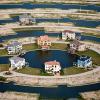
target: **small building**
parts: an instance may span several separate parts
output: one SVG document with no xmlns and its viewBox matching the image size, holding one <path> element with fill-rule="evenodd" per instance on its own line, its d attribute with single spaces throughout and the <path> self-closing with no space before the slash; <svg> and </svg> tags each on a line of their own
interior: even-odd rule
<svg viewBox="0 0 100 100">
<path fill-rule="evenodd" d="M 25 66 L 25 59 L 23 58 L 19 58 L 21 57 L 13 56 L 15 57 L 11 57 L 9 60 L 11 65 L 10 70 L 19 69 L 20 69 Z"/>
<path fill-rule="evenodd" d="M 35 18 L 32 18 L 30 15 L 26 14 L 22 14 L 24 15 L 20 15 L 19 18 L 20 25 L 32 25 L 30 24 L 35 23 Z"/>
<path fill-rule="evenodd" d="M 92 61 L 91 57 L 87 56 L 80 56 L 78 60 L 77 61 L 77 67 L 84 68 L 92 67 Z"/>
<path fill-rule="evenodd" d="M 21 52 L 22 48 L 22 43 L 21 43 L 17 41 L 15 41 L 11 42 L 10 44 L 8 44 L 7 48 L 8 54 L 17 54 Z"/>
<path fill-rule="evenodd" d="M 74 41 L 70 42 L 70 49 L 77 51 L 85 51 L 86 49 L 86 45 L 85 44 L 80 42 L 79 40 L 72 40 Z"/>
<path fill-rule="evenodd" d="M 74 40 L 76 35 L 75 32 L 68 30 L 66 30 L 62 32 L 62 39 L 65 40 Z"/>
<path fill-rule="evenodd" d="M 53 61 L 51 61 L 45 62 L 45 70 L 47 73 L 51 73 L 55 75 L 59 73 L 60 73 L 61 69 L 60 63 L 55 60 Z"/>
<path fill-rule="evenodd" d="M 37 38 L 37 44 L 43 49 L 49 49 L 51 45 L 51 39 L 47 36 L 49 35 L 43 35 L 45 36 L 41 36 Z"/>
</svg>

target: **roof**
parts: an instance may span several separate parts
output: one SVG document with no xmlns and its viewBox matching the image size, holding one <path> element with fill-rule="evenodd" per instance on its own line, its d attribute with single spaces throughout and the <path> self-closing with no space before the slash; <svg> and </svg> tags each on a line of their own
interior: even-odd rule
<svg viewBox="0 0 100 100">
<path fill-rule="evenodd" d="M 51 61 L 45 62 L 45 65 L 60 65 L 60 63 L 55 60 L 53 61 Z"/>
<path fill-rule="evenodd" d="M 17 62 L 22 61 L 26 59 L 20 57 L 14 56 L 15 57 L 11 57 L 10 60 L 12 60 L 16 63 L 19 63 Z"/>
<path fill-rule="evenodd" d="M 32 17 L 31 16 L 27 14 L 24 14 L 19 16 L 20 20 L 22 18 L 27 18 L 31 19 Z"/>
<path fill-rule="evenodd" d="M 78 46 L 83 45 L 85 44 L 83 43 L 82 43 L 78 40 L 74 40 L 71 42 L 70 43 Z"/>
<path fill-rule="evenodd" d="M 48 35 L 43 35 L 45 36 L 41 36 L 37 38 L 37 40 L 44 41 L 50 41 L 50 37 L 49 39 Z"/>
<path fill-rule="evenodd" d="M 78 60 L 84 61 L 90 59 L 91 59 L 91 57 L 82 55 L 83 56 L 80 56 Z"/>
<path fill-rule="evenodd" d="M 62 32 L 65 33 L 67 32 L 73 34 L 74 33 L 76 33 L 70 30 L 66 30 Z"/>
<path fill-rule="evenodd" d="M 12 41 L 10 45 L 9 43 L 7 47 L 11 47 L 21 45 L 21 43 L 17 41 L 13 41 L 13 43 Z"/>
</svg>

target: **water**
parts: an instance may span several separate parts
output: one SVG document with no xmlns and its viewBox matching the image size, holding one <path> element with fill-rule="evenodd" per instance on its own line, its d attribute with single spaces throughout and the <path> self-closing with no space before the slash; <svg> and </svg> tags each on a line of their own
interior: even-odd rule
<svg viewBox="0 0 100 100">
<path fill-rule="evenodd" d="M 27 60 L 25 61 L 29 63 L 29 66 L 37 68 L 38 67 L 39 68 L 43 68 L 44 70 L 44 63 L 47 61 L 53 61 L 54 60 L 59 61 L 63 69 L 64 68 L 73 66 L 73 62 L 77 61 L 76 60 L 76 56 L 74 55 L 68 54 L 67 51 L 53 50 L 51 51 L 33 51 L 26 53 L 23 57 Z"/>
<path fill-rule="evenodd" d="M 86 5 L 72 4 L 35 4 L 27 3 L 23 3 L 21 4 L 6 4 L 0 5 L 0 9 L 5 9 L 18 8 L 32 9 L 35 8 L 55 8 L 67 10 L 68 9 L 81 9 L 90 10 L 94 10 L 100 12 L 100 6 L 92 5 Z"/>
<path fill-rule="evenodd" d="M 21 57 L 25 58 L 26 62 L 28 62 L 30 67 L 39 68 L 44 69 L 44 63 L 47 61 L 53 61 L 54 60 L 59 61 L 63 69 L 64 68 L 73 66 L 73 62 L 75 62 L 77 57 L 77 56 L 69 54 L 68 52 L 67 54 L 67 51 L 54 50 L 46 51 L 42 51 L 38 50 L 36 51 L 27 52 L 24 56 Z M 5 64 L 9 63 L 9 57 L 0 57 L 0 64 Z"/>
<path fill-rule="evenodd" d="M 1 92 L 10 91 L 20 92 L 31 93 L 35 93 L 40 94 L 40 98 L 47 98 L 46 99 L 47 100 L 52 99 L 56 100 L 54 99 L 60 100 L 58 99 L 64 100 L 70 98 L 77 98 L 79 97 L 79 93 L 84 92 L 92 91 L 96 90 L 100 90 L 100 83 L 90 85 L 78 86 L 74 87 L 60 86 L 56 87 L 58 88 L 54 87 L 49 87 L 51 88 L 47 87 L 33 87 L 25 86 L 15 85 L 12 83 L 0 83 L 0 90 Z M 46 100 L 44 99 L 42 99 L 44 100 Z"/>
<path fill-rule="evenodd" d="M 53 18 L 36 18 L 36 23 L 45 22 L 58 22 L 59 19 L 59 23 L 62 22 L 67 23 L 68 22 L 72 22 L 75 26 L 88 27 L 93 27 L 94 28 L 100 25 L 100 21 L 96 21 L 82 20 L 78 20 L 67 18 L 58 18 L 60 19 L 56 18 L 52 19 Z M 16 16 L 9 19 L 1 20 L 0 19 L 0 24 L 4 24 L 9 23 L 18 22 L 19 20 L 19 16 Z"/>
<path fill-rule="evenodd" d="M 31 31 L 27 30 L 29 31 L 17 31 L 17 34 L 5 36 L 1 36 L 0 38 L 0 42 L 2 42 L 6 40 L 17 38 L 26 37 L 38 37 L 42 35 L 46 35 L 56 37 L 61 37 L 61 33 L 46 33 L 42 30 L 38 31 L 40 30 L 33 31 L 35 30 L 29 30 Z M 81 35 L 81 39 L 82 41 L 87 40 L 95 41 L 96 42 L 100 43 L 100 38 L 95 37 L 91 36 L 87 36 Z"/>
</svg>

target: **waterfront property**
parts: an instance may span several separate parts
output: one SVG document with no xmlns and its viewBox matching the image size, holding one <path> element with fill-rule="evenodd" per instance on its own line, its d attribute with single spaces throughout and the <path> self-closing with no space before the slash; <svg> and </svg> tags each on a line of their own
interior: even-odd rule
<svg viewBox="0 0 100 100">
<path fill-rule="evenodd" d="M 52 73 L 54 75 L 59 75 L 60 73 L 61 68 L 60 63 L 55 60 L 53 61 L 51 61 L 45 62 L 45 71 L 48 73 Z"/>
<path fill-rule="evenodd" d="M 92 58 L 88 56 L 80 56 L 78 60 L 77 61 L 77 67 L 84 68 L 92 67 Z"/>
<path fill-rule="evenodd" d="M 62 32 L 62 39 L 65 40 L 74 40 L 75 38 L 75 32 L 68 30 L 66 30 Z"/>
<path fill-rule="evenodd" d="M 21 52 L 22 48 L 22 43 L 21 43 L 17 41 L 12 41 L 11 43 L 7 45 L 7 48 L 8 54 L 17 54 Z"/>
<path fill-rule="evenodd" d="M 47 36 L 49 35 L 43 35 L 45 36 L 41 36 L 37 38 L 37 44 L 43 49 L 49 49 L 51 45 L 51 39 Z"/>
<path fill-rule="evenodd" d="M 79 40 L 72 40 L 74 41 L 70 42 L 70 49 L 77 51 L 85 51 L 86 49 L 86 45 L 85 44 L 80 42 Z"/>
<path fill-rule="evenodd" d="M 26 14 L 22 14 L 24 15 L 20 15 L 19 18 L 20 25 L 30 25 L 34 22 L 35 24 L 35 19 L 33 19 L 30 15 Z"/>
<path fill-rule="evenodd" d="M 9 59 L 11 66 L 9 70 L 20 69 L 25 66 L 25 59 L 20 57 L 15 56 L 13 57 L 12 57 Z"/>
</svg>

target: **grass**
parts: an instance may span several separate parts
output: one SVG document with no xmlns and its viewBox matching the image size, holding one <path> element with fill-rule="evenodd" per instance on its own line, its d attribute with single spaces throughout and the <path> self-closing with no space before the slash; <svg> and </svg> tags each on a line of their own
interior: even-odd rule
<svg viewBox="0 0 100 100">
<path fill-rule="evenodd" d="M 9 64 L 0 64 L 0 72 L 4 71 L 8 71 L 9 69 Z"/>
<path fill-rule="evenodd" d="M 48 76 L 52 76 L 52 74 L 50 74 L 46 73 L 43 69 L 37 68 L 27 67 L 25 67 L 16 71 L 17 72 L 24 74 L 35 75 Z"/>
<path fill-rule="evenodd" d="M 64 75 L 70 75 L 82 73 L 87 71 L 87 70 L 80 68 L 74 67 L 70 67 L 68 68 L 64 68 L 63 71 Z"/>
<path fill-rule="evenodd" d="M 2 49 L 4 50 L 0 50 L 0 56 L 3 55 L 8 55 L 8 54 L 6 49 Z"/>
<path fill-rule="evenodd" d="M 53 74 L 52 73 L 48 73 L 43 69 L 41 69 L 41 74 L 39 75 L 44 76 L 53 76 Z"/>
<path fill-rule="evenodd" d="M 34 75 L 40 75 L 41 71 L 39 68 L 26 67 L 23 68 L 18 70 L 17 71 L 17 72 L 25 74 Z"/>
<path fill-rule="evenodd" d="M 28 51 L 31 50 L 38 49 L 38 47 L 36 43 L 30 43 L 32 44 L 27 44 L 23 45 L 23 49 Z"/>
<path fill-rule="evenodd" d="M 67 48 L 67 44 L 54 43 L 52 43 L 51 49 L 57 49 L 66 50 Z"/>
<path fill-rule="evenodd" d="M 78 52 L 76 53 L 79 55 L 84 55 L 92 57 L 93 64 L 96 65 L 100 65 L 100 54 L 96 53 L 97 52 L 90 50 L 86 50 L 88 51 Z"/>
</svg>

